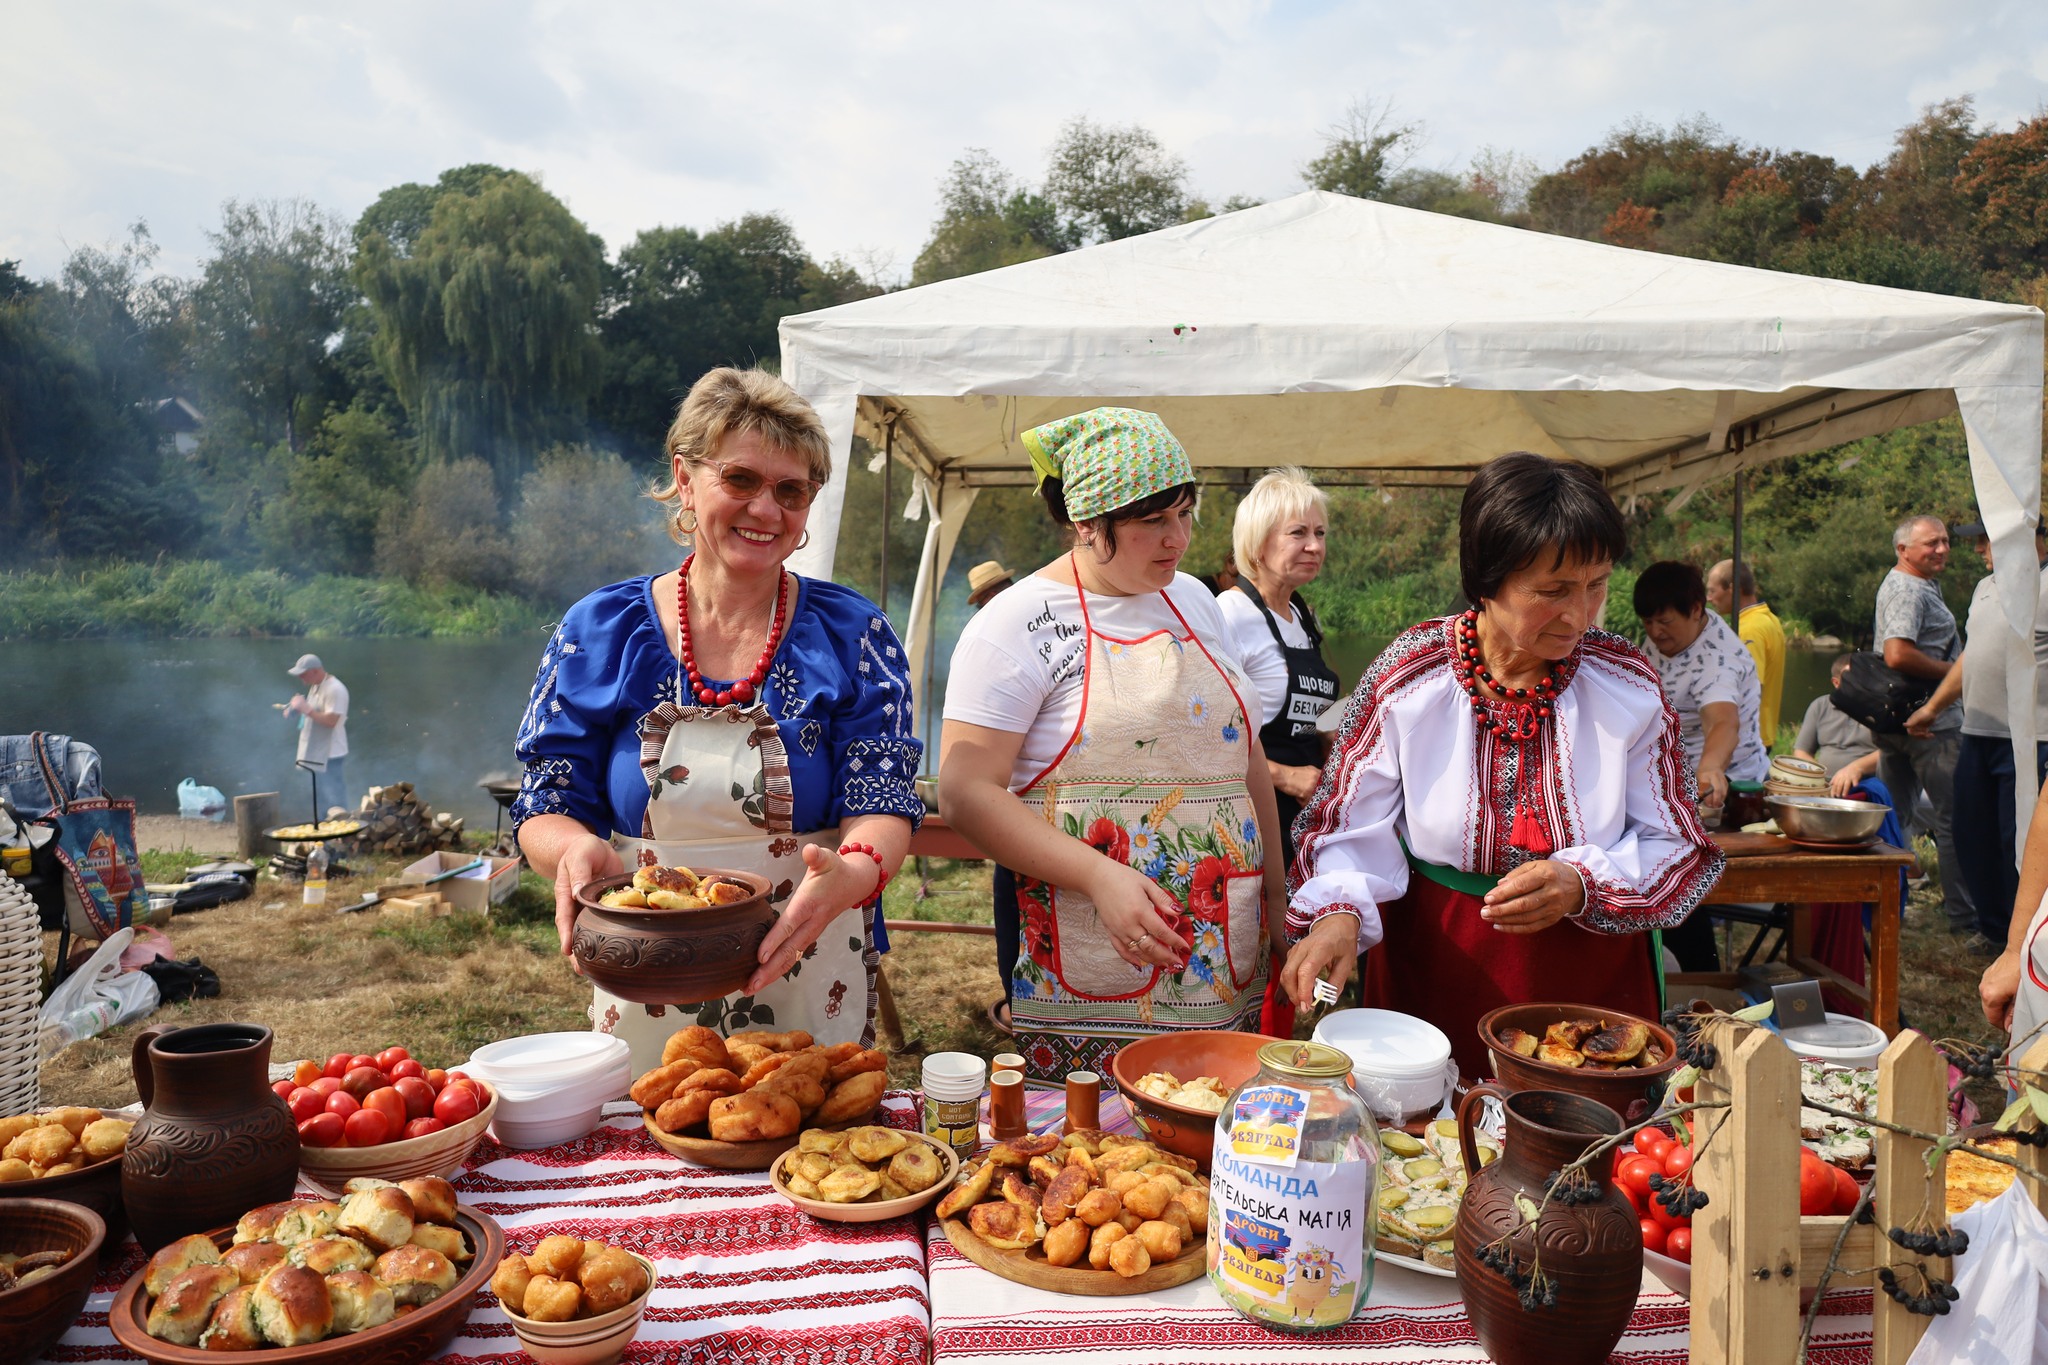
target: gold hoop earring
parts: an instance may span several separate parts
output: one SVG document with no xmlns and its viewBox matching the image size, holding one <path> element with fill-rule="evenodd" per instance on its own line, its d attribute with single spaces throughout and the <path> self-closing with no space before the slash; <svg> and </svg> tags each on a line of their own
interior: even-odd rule
<svg viewBox="0 0 2048 1365">
<path fill-rule="evenodd" d="M 676 513 L 675 522 L 678 531 L 685 535 L 693 535 L 697 530 L 699 525 L 697 515 L 692 508 L 682 508 Z"/>
</svg>

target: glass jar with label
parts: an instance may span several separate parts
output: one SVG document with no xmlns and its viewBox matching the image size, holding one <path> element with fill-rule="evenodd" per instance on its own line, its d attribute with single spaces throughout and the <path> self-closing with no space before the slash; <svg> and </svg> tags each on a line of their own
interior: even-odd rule
<svg viewBox="0 0 2048 1365">
<path fill-rule="evenodd" d="M 1352 1060 L 1337 1048 L 1315 1043 L 1276 1042 L 1259 1049 L 1260 1072 L 1236 1091 L 1217 1117 L 1211 1169 L 1211 1203 L 1207 1234 L 1209 1278 L 1223 1299 L 1248 1318 L 1282 1330 L 1307 1333 L 1332 1329 L 1348 1322 L 1367 1299 L 1373 1278 L 1372 1201 L 1380 1149 L 1375 1119 L 1349 1084 Z"/>
</svg>

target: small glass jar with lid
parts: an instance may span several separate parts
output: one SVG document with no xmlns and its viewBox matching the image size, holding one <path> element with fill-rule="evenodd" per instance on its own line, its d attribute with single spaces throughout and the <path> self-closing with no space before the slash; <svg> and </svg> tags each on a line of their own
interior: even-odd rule
<svg viewBox="0 0 2048 1365">
<path fill-rule="evenodd" d="M 1211 1169 L 1211 1205 L 1207 1231 L 1209 1278 L 1221 1297 L 1246 1317 L 1282 1330 L 1308 1333 L 1333 1329 L 1349 1321 L 1368 1298 L 1373 1276 L 1372 1202 L 1380 1150 L 1375 1119 L 1350 1084 L 1351 1059 L 1337 1048 L 1317 1043 L 1273 1042 L 1259 1050 L 1260 1071 L 1234 1093 L 1217 1118 Z"/>
</svg>

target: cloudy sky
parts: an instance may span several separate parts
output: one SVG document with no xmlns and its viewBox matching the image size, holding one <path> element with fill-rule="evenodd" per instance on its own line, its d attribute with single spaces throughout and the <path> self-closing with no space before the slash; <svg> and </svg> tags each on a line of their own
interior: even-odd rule
<svg viewBox="0 0 2048 1365">
<path fill-rule="evenodd" d="M 1188 161 L 1198 193 L 1273 198 L 1300 188 L 1299 168 L 1353 100 L 1384 101 L 1428 130 L 1421 164 L 1460 169 L 1488 145 L 1555 166 L 1633 116 L 1664 123 L 1704 112 L 1741 140 L 1822 153 L 1862 166 L 1884 157 L 1894 132 L 1930 101 L 1970 93 L 1985 121 L 2007 126 L 2048 108 L 2048 4 L 1967 0 L 1725 0 L 1709 5 L 1643 0 L 1466 0 L 1453 5 L 1172 0 L 1167 3 L 751 3 L 423 0 L 308 6 L 273 0 L 10 0 L 0 65 L 0 255 L 47 277 L 73 246 L 107 240 L 146 219 L 172 272 L 191 272 L 223 199 L 303 196 L 351 219 L 384 188 L 478 160 L 533 172 L 613 248 L 651 225 L 709 226 L 752 209 L 784 212 L 816 256 L 842 256 L 886 275 L 905 276 L 931 224 L 937 181 L 964 147 L 980 146 L 1032 177 L 1062 122 L 1075 115 L 1148 126 Z"/>
</svg>

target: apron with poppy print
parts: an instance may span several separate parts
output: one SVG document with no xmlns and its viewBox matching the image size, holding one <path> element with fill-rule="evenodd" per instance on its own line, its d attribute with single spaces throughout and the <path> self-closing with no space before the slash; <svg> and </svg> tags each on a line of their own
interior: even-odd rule
<svg viewBox="0 0 2048 1365">
<path fill-rule="evenodd" d="M 837 846 L 837 831 L 793 832 L 789 760 L 776 724 L 763 704 L 702 707 L 663 702 L 641 720 L 642 768 L 651 788 L 640 838 L 613 838 L 627 869 L 659 864 L 751 872 L 769 879 L 771 904 L 783 908 L 806 873 L 800 850 L 806 842 Z M 820 1045 L 856 1040 L 871 1044 L 876 962 L 866 905 L 838 916 L 784 976 L 753 996 L 742 993 L 704 1002 L 648 1005 L 628 1002 L 595 987 L 591 1014 L 597 1030 L 628 1041 L 635 1075 L 659 1067 L 667 1037 L 690 1024 L 704 1024 L 724 1036 L 748 1030 L 807 1030 Z"/>
<path fill-rule="evenodd" d="M 1185 970 L 1134 967 L 1119 955 L 1090 898 L 1019 875 L 1017 899 L 1023 941 L 1012 979 L 1012 1017 L 1029 1084 L 1056 1085 L 1076 1069 L 1107 1076 L 1116 1050 L 1134 1039 L 1177 1029 L 1250 1029 L 1258 1019 L 1267 968 L 1263 910 L 1264 854 L 1246 782 L 1249 735 L 1236 669 L 1212 656 L 1166 596 L 1182 634 L 1165 628 L 1130 641 L 1095 633 L 1081 592 L 1085 653 L 1080 716 L 1061 755 L 1018 794 L 1057 828 L 1142 873 L 1174 896 L 1194 937 Z"/>
</svg>

